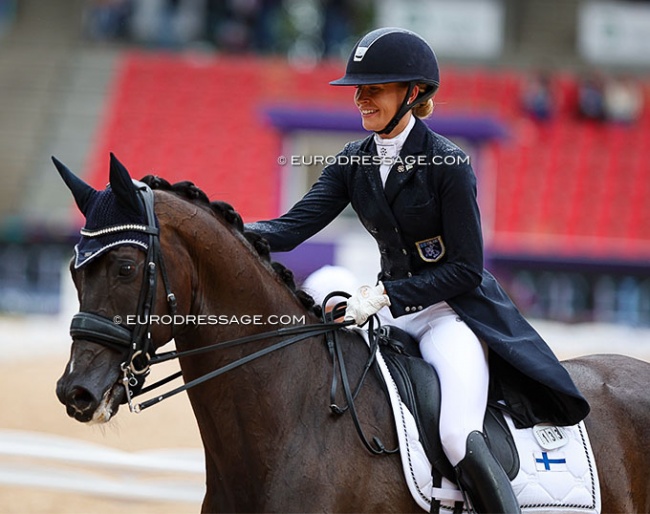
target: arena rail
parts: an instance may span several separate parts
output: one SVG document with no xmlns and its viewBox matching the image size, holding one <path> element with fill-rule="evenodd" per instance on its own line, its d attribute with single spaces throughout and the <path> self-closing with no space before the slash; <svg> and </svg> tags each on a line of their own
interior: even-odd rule
<svg viewBox="0 0 650 514">
<path fill-rule="evenodd" d="M 95 444 L 48 434 L 24 431 L 0 430 L 0 485 L 33 487 L 124 499 L 181 502 L 200 504 L 205 491 L 204 480 L 205 471 L 202 449 L 162 449 L 133 452 L 128 452 Z"/>
</svg>

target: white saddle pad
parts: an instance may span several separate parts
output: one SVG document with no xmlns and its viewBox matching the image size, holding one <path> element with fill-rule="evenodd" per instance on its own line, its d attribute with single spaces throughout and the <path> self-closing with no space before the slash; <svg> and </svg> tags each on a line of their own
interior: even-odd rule
<svg viewBox="0 0 650 514">
<path fill-rule="evenodd" d="M 506 415 L 505 419 L 513 435 L 520 459 L 520 469 L 512 484 L 523 512 L 542 514 L 574 513 L 600 514 L 601 502 L 598 475 L 589 439 L 583 422 L 569 427 L 556 427 L 542 424 L 529 429 L 515 429 L 510 417 Z M 421 508 L 429 512 L 433 495 L 441 501 L 441 511 L 452 510 L 455 501 L 463 501 L 463 496 L 455 484 L 443 478 L 441 488 L 432 487 L 432 468 L 421 443 L 414 418 L 401 400 L 396 386 L 380 352 L 377 361 L 387 384 L 397 430 L 405 479 L 413 497 Z M 368 334 L 360 330 L 366 340 Z"/>
</svg>

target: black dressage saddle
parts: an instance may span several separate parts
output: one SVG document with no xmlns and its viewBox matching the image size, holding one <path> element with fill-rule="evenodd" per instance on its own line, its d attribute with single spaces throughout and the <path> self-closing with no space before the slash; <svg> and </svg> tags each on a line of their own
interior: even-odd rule
<svg viewBox="0 0 650 514">
<path fill-rule="evenodd" d="M 394 326 L 384 326 L 379 329 L 379 342 L 383 357 L 397 386 L 402 400 L 414 417 L 424 449 L 434 470 L 456 484 L 456 477 L 452 466 L 443 451 L 439 434 L 440 396 L 439 379 L 433 367 L 424 361 L 420 353 L 417 341 L 408 333 Z M 486 413 L 483 432 L 492 452 L 502 466 L 510 480 L 514 479 L 519 470 L 520 463 L 513 437 L 504 419 L 502 411 L 497 404 L 489 403 Z"/>
</svg>

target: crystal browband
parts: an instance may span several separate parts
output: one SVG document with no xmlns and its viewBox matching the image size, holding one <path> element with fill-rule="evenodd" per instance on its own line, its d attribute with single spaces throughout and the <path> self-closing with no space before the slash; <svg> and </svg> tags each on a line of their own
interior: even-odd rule
<svg viewBox="0 0 650 514">
<path fill-rule="evenodd" d="M 135 224 L 125 224 L 123 225 L 118 225 L 95 230 L 89 230 L 83 227 L 80 231 L 80 234 L 85 237 L 92 238 L 120 232 L 133 231 L 137 231 L 147 233 L 157 233 L 157 229 L 145 225 Z"/>
</svg>

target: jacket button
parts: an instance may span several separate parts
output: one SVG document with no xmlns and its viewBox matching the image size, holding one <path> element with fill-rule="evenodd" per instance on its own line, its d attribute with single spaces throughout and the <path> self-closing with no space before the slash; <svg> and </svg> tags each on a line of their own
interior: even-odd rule
<svg viewBox="0 0 650 514">
<path fill-rule="evenodd" d="M 403 248 L 402 251 L 402 252 L 404 255 L 408 255 L 408 251 L 407 250 Z"/>
<path fill-rule="evenodd" d="M 412 273 L 411 272 L 407 272 L 407 275 L 409 278 L 412 277 Z"/>
<path fill-rule="evenodd" d="M 410 312 L 410 307 L 408 306 L 406 307 L 405 308 L 405 312 Z"/>
<path fill-rule="evenodd" d="M 394 227 L 394 231 L 397 233 L 399 233 L 399 231 L 398 227 Z"/>
<path fill-rule="evenodd" d="M 417 307 L 417 310 L 420 311 L 424 308 L 420 305 L 420 306 Z"/>
</svg>

